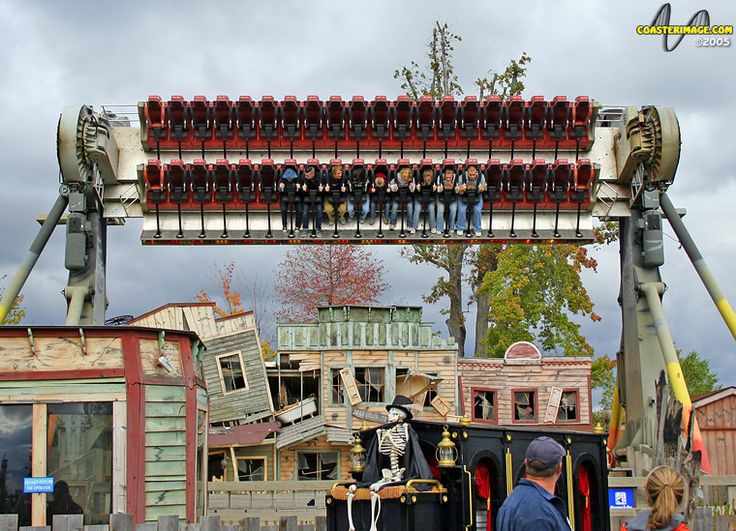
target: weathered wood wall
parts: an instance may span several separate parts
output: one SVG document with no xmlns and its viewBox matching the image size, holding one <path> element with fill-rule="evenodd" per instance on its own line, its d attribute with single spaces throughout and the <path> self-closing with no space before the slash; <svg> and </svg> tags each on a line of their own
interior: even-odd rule
<svg viewBox="0 0 736 531">
<path fill-rule="evenodd" d="M 147 385 L 145 392 L 145 445 L 146 449 L 145 464 L 145 521 L 155 521 L 159 516 L 173 514 L 186 515 L 186 400 L 184 387 Z"/>
<path fill-rule="evenodd" d="M 219 317 L 215 312 L 213 303 L 183 303 L 181 304 L 169 304 L 147 313 L 129 322 L 128 325 L 144 326 L 161 329 L 193 331 L 203 340 L 240 332 L 244 330 L 255 330 L 255 318 L 252 312 L 245 312 L 231 316 Z"/>
<path fill-rule="evenodd" d="M 245 420 L 251 422 L 270 417 L 273 415 L 267 377 L 260 351 L 256 330 L 246 330 L 221 337 L 212 338 L 207 341 L 207 350 L 203 357 L 203 370 L 210 400 L 210 422 L 214 423 L 233 420 Z M 240 351 L 242 355 L 248 387 L 224 393 L 218 367 L 217 356 Z"/>
<path fill-rule="evenodd" d="M 339 453 L 338 480 L 346 480 L 350 478 L 350 446 L 341 445 L 337 445 L 327 440 L 327 436 L 323 435 L 319 437 L 311 440 L 298 443 L 278 451 L 279 465 L 279 480 L 284 481 L 290 481 L 297 480 L 297 464 L 296 460 L 297 452 L 302 451 L 312 452 L 319 451 L 334 451 Z"/>
<path fill-rule="evenodd" d="M 78 332 L 69 334 L 65 337 L 40 335 L 37 331 L 32 337 L 26 334 L 13 337 L 3 337 L 0 346 L 0 372 L 50 371 L 123 368 L 123 354 L 121 338 L 115 334 L 99 337 L 82 337 Z"/>
<path fill-rule="evenodd" d="M 713 475 L 731 475 L 736 474 L 736 396 L 732 395 L 700 407 L 696 407 L 696 414 L 698 422 L 710 460 Z"/>
<path fill-rule="evenodd" d="M 296 516 L 300 522 L 313 522 L 316 517 L 325 515 L 325 496 L 335 481 L 284 481 L 279 482 L 216 482 L 208 484 L 209 500 L 208 515 L 218 515 L 225 522 L 238 522 L 246 516 L 255 516 L 260 518 L 262 522 L 278 522 L 281 516 Z"/>
</svg>

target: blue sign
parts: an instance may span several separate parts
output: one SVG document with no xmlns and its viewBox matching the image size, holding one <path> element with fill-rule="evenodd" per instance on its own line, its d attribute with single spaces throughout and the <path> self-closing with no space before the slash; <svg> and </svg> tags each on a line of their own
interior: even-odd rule
<svg viewBox="0 0 736 531">
<path fill-rule="evenodd" d="M 24 478 L 23 489 L 23 494 L 32 493 L 53 493 L 54 481 L 53 477 L 28 477 Z"/>
<path fill-rule="evenodd" d="M 635 488 L 608 488 L 609 498 L 609 508 L 636 508 L 635 495 Z"/>
</svg>

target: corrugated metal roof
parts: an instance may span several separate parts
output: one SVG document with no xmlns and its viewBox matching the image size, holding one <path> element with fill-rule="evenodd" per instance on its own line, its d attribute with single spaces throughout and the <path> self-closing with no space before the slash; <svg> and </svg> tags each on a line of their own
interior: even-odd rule
<svg viewBox="0 0 736 531">
<path fill-rule="evenodd" d="M 277 422 L 266 422 L 264 423 L 257 423 L 238 426 L 226 427 L 209 427 L 208 442 L 210 447 L 225 446 L 229 446 L 235 444 L 257 444 L 262 442 L 266 437 L 272 433 L 278 433 L 281 425 Z"/>
<path fill-rule="evenodd" d="M 280 433 L 277 437 L 276 442 L 276 447 L 280 449 L 295 443 L 314 438 L 325 433 L 324 416 L 318 415 L 313 417 L 282 428 Z"/>
<path fill-rule="evenodd" d="M 344 445 L 348 445 L 352 444 L 354 438 L 353 431 L 346 428 L 340 427 L 330 426 L 326 426 L 327 436 L 327 440 L 333 444 Z"/>
</svg>

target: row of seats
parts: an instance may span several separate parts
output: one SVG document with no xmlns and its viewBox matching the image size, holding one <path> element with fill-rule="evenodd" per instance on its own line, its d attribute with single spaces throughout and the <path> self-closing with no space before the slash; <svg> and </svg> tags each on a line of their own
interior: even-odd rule
<svg viewBox="0 0 736 531">
<path fill-rule="evenodd" d="M 537 159 L 529 163 L 517 158 L 503 164 L 496 158 L 480 164 L 475 158 L 463 162 L 447 159 L 435 164 L 431 159 L 423 159 L 417 164 L 403 158 L 392 164 L 381 158 L 369 164 L 362 159 L 355 159 L 349 164 L 334 158 L 327 164 L 311 158 L 305 163 L 297 163 L 293 158 L 277 164 L 269 158 L 257 163 L 242 158 L 237 164 L 221 158 L 213 164 L 200 159 L 188 164 L 177 158 L 166 163 L 153 159 L 141 167 L 141 179 L 144 185 L 147 203 L 161 209 L 202 208 L 216 209 L 223 205 L 229 205 L 234 208 L 252 203 L 257 209 L 279 199 L 278 179 L 286 168 L 293 168 L 301 177 L 306 166 L 319 168 L 325 183 L 331 166 L 341 166 L 348 175 L 357 168 L 361 168 L 370 181 L 381 172 L 390 180 L 399 168 L 408 167 L 413 170 L 417 183 L 422 170 L 429 168 L 439 173 L 451 168 L 459 175 L 470 165 L 476 166 L 484 178 L 487 188 L 482 198 L 497 208 L 525 207 L 535 205 L 540 208 L 585 208 L 590 205 L 592 187 L 597 177 L 597 167 L 587 159 L 580 159 L 576 162 L 560 159 L 553 162 Z"/>
<path fill-rule="evenodd" d="M 588 96 L 580 96 L 571 101 L 561 95 L 549 101 L 538 95 L 525 102 L 521 96 L 513 96 L 504 102 L 497 96 L 490 96 L 480 101 L 474 96 L 466 96 L 461 102 L 448 95 L 438 101 L 427 95 L 416 101 L 405 95 L 390 102 L 384 95 L 369 101 L 358 95 L 345 102 L 340 96 L 332 96 L 326 101 L 310 95 L 303 101 L 291 95 L 278 102 L 270 95 L 254 101 L 249 95 L 232 102 L 227 96 L 218 96 L 213 102 L 200 95 L 189 101 L 180 96 L 173 96 L 166 102 L 159 96 L 151 96 L 139 105 L 140 121 L 145 130 L 143 137 L 144 149 L 152 150 L 265 148 L 332 149 L 336 143 L 346 148 L 360 143 L 366 149 L 406 147 L 437 149 L 456 147 L 487 148 L 492 141 L 494 148 L 545 149 L 588 149 L 591 143 L 594 113 L 594 105 Z"/>
</svg>

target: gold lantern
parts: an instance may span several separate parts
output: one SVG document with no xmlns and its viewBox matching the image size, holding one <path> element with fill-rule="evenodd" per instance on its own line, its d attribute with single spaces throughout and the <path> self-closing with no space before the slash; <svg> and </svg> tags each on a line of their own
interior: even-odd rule
<svg viewBox="0 0 736 531">
<path fill-rule="evenodd" d="M 447 425 L 445 425 L 442 435 L 442 439 L 437 446 L 436 457 L 438 462 L 438 466 L 443 468 L 454 467 L 456 464 L 458 454 L 455 443 L 451 439 L 449 430 Z"/>
<path fill-rule="evenodd" d="M 355 434 L 354 438 L 354 442 L 350 452 L 351 472 L 358 473 L 362 472 L 364 469 L 366 461 L 366 449 L 361 445 L 362 441 L 359 434 Z"/>
</svg>

